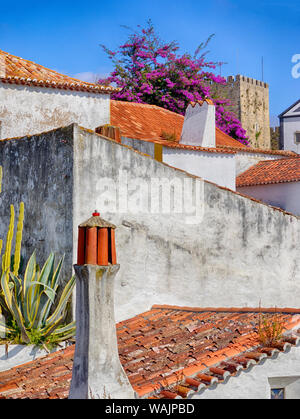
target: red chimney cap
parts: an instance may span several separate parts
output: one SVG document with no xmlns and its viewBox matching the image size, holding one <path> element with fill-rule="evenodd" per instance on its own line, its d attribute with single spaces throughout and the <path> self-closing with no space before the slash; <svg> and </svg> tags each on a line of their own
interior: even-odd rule
<svg viewBox="0 0 300 419">
<path fill-rule="evenodd" d="M 99 212 L 98 213 L 96 209 L 90 218 L 86 221 L 80 224 L 79 227 L 85 227 L 89 228 L 93 227 L 106 228 L 110 228 L 115 229 L 116 227 L 115 225 L 101 218 Z"/>
</svg>

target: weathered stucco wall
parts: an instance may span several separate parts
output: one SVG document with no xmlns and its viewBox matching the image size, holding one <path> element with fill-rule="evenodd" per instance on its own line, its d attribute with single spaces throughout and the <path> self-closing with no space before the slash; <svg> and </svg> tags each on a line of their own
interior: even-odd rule
<svg viewBox="0 0 300 419">
<path fill-rule="evenodd" d="M 77 237 L 77 225 L 90 216 L 92 210 L 96 208 L 108 219 L 118 225 L 116 230 L 118 258 L 121 268 L 116 280 L 115 295 L 117 321 L 148 309 L 153 304 L 173 304 L 191 306 L 256 306 L 298 306 L 300 287 L 299 256 L 300 220 L 268 206 L 253 201 L 204 181 L 204 190 L 199 192 L 202 198 L 197 205 L 204 205 L 204 213 L 198 222 L 189 224 L 187 218 L 181 213 L 147 213 L 143 208 L 138 212 L 138 203 L 148 202 L 147 192 L 143 198 L 138 192 L 138 185 L 142 191 L 143 180 L 147 183 L 153 179 L 179 180 L 190 179 L 195 187 L 197 178 L 146 157 L 128 148 L 78 128 L 74 141 L 74 242 Z M 132 201 L 137 204 L 126 210 L 124 200 L 127 188 Z M 111 202 L 111 211 L 104 210 L 110 206 L 106 203 Z M 77 252 L 74 246 L 74 259 Z"/>
<path fill-rule="evenodd" d="M 110 95 L 94 93 L 28 86 L 8 84 L 4 84 L 0 82 L 0 138 L 9 138 L 28 135 L 32 135 L 70 124 L 75 122 L 90 129 L 94 129 L 98 126 L 104 124 L 109 123 L 110 117 Z"/>
<path fill-rule="evenodd" d="M 122 144 L 127 145 L 133 148 L 154 158 L 155 154 L 155 145 L 153 142 L 135 139 L 128 138 L 126 137 L 122 137 L 122 141 L 121 139 Z"/>
<path fill-rule="evenodd" d="M 5 245 L 10 216 L 10 204 L 14 204 L 16 220 L 19 212 L 19 203 L 23 200 L 25 208 L 22 253 L 26 261 L 36 248 L 37 254 L 37 262 L 41 267 L 52 250 L 60 257 L 65 253 L 65 261 L 62 274 L 67 280 L 71 274 L 72 254 L 72 197 L 73 179 L 72 175 L 73 161 L 73 126 L 30 137 L 0 141 L 0 164 L 3 168 L 2 192 L 0 196 L 0 237 L 4 239 Z M 18 221 L 15 220 L 15 228 Z"/>
<path fill-rule="evenodd" d="M 90 131 L 72 126 L 38 136 L 23 139 L 0 142 L 0 163 L 4 168 L 3 192 L 0 196 L 0 238 L 7 232 L 10 203 L 18 204 L 23 199 L 25 203 L 24 250 L 28 256 L 34 247 L 38 249 L 39 260 L 45 259 L 52 248 L 57 254 L 66 253 L 66 277 L 71 273 L 72 259 L 76 263 L 77 226 L 88 218 L 94 210 L 98 209 L 103 217 L 117 225 L 116 238 L 119 270 L 115 283 L 116 322 L 149 309 L 154 304 L 172 304 L 182 306 L 259 306 L 298 307 L 300 288 L 299 250 L 300 236 L 300 220 L 273 208 L 256 202 L 147 157 L 130 148 L 104 138 Z"/>
</svg>

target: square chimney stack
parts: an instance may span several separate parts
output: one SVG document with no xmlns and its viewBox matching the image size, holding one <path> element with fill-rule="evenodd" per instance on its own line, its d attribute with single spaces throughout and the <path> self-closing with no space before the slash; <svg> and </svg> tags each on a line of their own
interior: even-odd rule
<svg viewBox="0 0 300 419">
<path fill-rule="evenodd" d="M 70 399 L 126 399 L 135 398 L 135 393 L 121 364 L 119 357 L 114 310 L 114 279 L 119 269 L 116 259 L 115 240 L 114 236 L 115 226 L 101 218 L 99 213 L 95 211 L 90 219 L 79 225 L 78 242 L 78 258 L 77 263 L 74 267 L 76 276 L 76 341 L 71 384 L 69 396 Z"/>
<path fill-rule="evenodd" d="M 213 103 L 209 98 L 202 101 L 192 102 L 188 105 L 185 115 L 184 122 L 181 135 L 180 144 L 216 148 L 216 135 L 215 112 L 215 107 Z"/>
</svg>

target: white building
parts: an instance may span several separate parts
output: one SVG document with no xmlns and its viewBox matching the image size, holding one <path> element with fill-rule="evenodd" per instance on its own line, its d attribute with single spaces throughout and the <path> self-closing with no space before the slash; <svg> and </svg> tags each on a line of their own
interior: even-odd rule
<svg viewBox="0 0 300 419">
<path fill-rule="evenodd" d="M 236 176 L 261 160 L 283 158 L 294 154 L 290 151 L 278 151 L 255 149 L 245 146 L 215 127 L 215 108 L 211 101 L 192 104 L 187 108 L 185 117 L 156 106 L 109 100 L 114 88 L 87 83 L 56 72 L 40 65 L 0 50 L 0 139 L 32 135 L 70 124 L 75 122 L 84 127 L 93 130 L 97 127 L 111 124 L 120 128 L 123 143 L 152 156 L 157 160 L 224 187 L 235 190 Z M 293 108 L 286 113 L 293 112 Z"/>
<path fill-rule="evenodd" d="M 270 205 L 278 207 L 286 211 L 300 216 L 300 158 L 298 157 L 269 161 L 262 161 L 239 175 L 236 182 L 237 187 L 237 191 L 262 201 Z"/>
<path fill-rule="evenodd" d="M 292 105 L 278 116 L 280 121 L 280 144 L 281 148 L 285 150 L 290 150 L 299 153 L 300 151 L 300 99 Z"/>
<path fill-rule="evenodd" d="M 22 59 L 3 53 L 5 60 L 10 59 L 13 71 L 10 75 L 2 73 L 0 79 L 0 118 L 3 128 L 2 138 L 20 135 L 25 137 L 0 141 L 0 161 L 5 177 L 2 193 L 3 203 L 17 203 L 23 200 L 26 210 L 23 234 L 24 242 L 49 254 L 49 250 L 67 255 L 66 260 L 70 270 L 75 260 L 78 226 L 93 209 L 106 210 L 109 217 L 117 226 L 117 251 L 120 268 L 115 286 L 115 301 L 116 315 L 123 338 L 120 355 L 131 376 L 133 386 L 140 397 L 170 397 L 170 386 L 178 383 L 178 372 L 182 373 L 183 385 L 171 388 L 172 396 L 203 398 L 269 398 L 284 395 L 288 398 L 299 397 L 299 307 L 300 291 L 300 263 L 299 259 L 300 221 L 297 217 L 234 192 L 236 174 L 242 176 L 255 164 L 253 176 L 257 176 L 259 167 L 264 165 L 264 177 L 269 166 L 279 185 L 297 185 L 300 179 L 295 177 L 300 161 L 293 151 L 277 151 L 254 149 L 242 145 L 216 128 L 212 117 L 213 109 L 208 102 L 192 104 L 185 118 L 156 106 L 110 102 L 109 93 L 111 89 L 74 81 Z M 0 398 L 37 397 L 67 397 L 73 360 L 72 346 L 53 356 L 0 374 Z M 201 190 L 194 205 L 195 223 L 185 222 L 185 214 L 173 211 L 170 198 L 169 212 L 139 211 L 130 206 L 108 211 L 105 201 L 121 202 L 123 197 L 149 204 L 149 187 L 140 188 L 141 195 L 135 194 L 140 184 L 151 185 L 153 179 L 179 183 L 184 186 L 187 179 L 191 186 L 190 191 Z M 257 330 L 260 300 L 266 308 L 263 312 L 272 316 L 274 306 L 279 307 L 289 333 L 271 347 L 262 347 L 257 335 Z M 91 131 L 94 127 L 108 123 L 120 128 L 122 143 Z M 167 394 L 154 394 L 153 379 L 160 385 L 166 383 Z M 1 208 L 0 226 L 6 232 L 8 215 L 6 208 Z M 27 134 L 55 128 L 59 124 L 65 127 L 38 135 Z M 275 185 L 265 177 L 263 187 Z M 113 335 L 116 331 L 114 324 L 107 335 Z M 114 106 L 120 106 L 119 113 L 113 114 Z M 90 129 L 71 124 L 76 121 Z"/>
<path fill-rule="evenodd" d="M 104 125 L 109 122 L 110 93 L 115 89 L 81 81 L 58 73 L 33 62 L 15 56 L 0 50 L 0 139 L 36 134 L 42 132 L 76 122 L 90 129 L 94 129 L 101 120 Z"/>
<path fill-rule="evenodd" d="M 214 117 L 214 107 L 211 102 L 206 101 L 189 105 L 184 116 L 153 105 L 148 105 L 111 100 L 110 113 L 110 124 L 120 129 L 121 142 L 151 156 L 159 161 L 232 190 L 236 190 L 236 176 L 262 160 L 272 160 L 295 156 L 293 151 L 259 149 L 245 146 L 216 127 Z M 96 131 L 104 134 L 100 126 Z"/>
</svg>

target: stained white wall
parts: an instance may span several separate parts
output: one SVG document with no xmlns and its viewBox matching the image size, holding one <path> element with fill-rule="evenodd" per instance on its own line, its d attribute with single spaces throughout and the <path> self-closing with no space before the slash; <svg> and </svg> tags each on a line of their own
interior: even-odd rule
<svg viewBox="0 0 300 419">
<path fill-rule="evenodd" d="M 300 347 L 292 347 L 288 353 L 281 353 L 274 359 L 266 359 L 259 365 L 254 365 L 246 372 L 242 372 L 235 377 L 231 377 L 225 384 L 219 384 L 215 389 L 207 389 L 202 394 L 192 397 L 198 399 L 271 399 L 271 388 L 285 388 L 285 399 L 300 399 Z"/>
<path fill-rule="evenodd" d="M 0 141 L 0 163 L 3 167 L 3 180 L 1 198 L 6 205 L 0 205 L 0 237 L 6 237 L 9 220 L 9 203 L 15 204 L 16 212 L 20 201 L 24 201 L 25 207 L 22 254 L 26 261 L 34 249 L 38 250 L 37 258 L 40 264 L 46 260 L 51 250 L 58 255 L 66 254 L 63 278 L 68 280 L 72 272 L 72 262 L 76 264 L 78 225 L 90 217 L 93 210 L 98 209 L 103 217 L 116 225 L 117 260 L 120 264 L 120 270 L 116 278 L 115 289 L 116 321 L 122 320 L 149 309 L 154 304 L 206 307 L 259 306 L 298 307 L 300 288 L 300 262 L 299 257 L 300 219 L 222 188 L 156 161 L 125 146 L 104 138 L 92 132 L 70 126 L 49 133 L 17 140 Z M 169 211 L 149 207 L 149 199 L 160 195 L 163 203 L 168 200 L 172 186 L 183 188 L 182 199 L 184 206 L 181 212 L 174 211 L 174 202 L 170 199 Z M 149 193 L 151 182 L 157 180 L 163 182 L 162 193 Z M 164 185 L 171 186 L 165 193 Z M 191 219 L 198 210 L 198 217 Z M 127 198 L 128 206 L 123 205 Z"/>
<path fill-rule="evenodd" d="M 150 141 L 146 141 L 124 137 L 122 137 L 122 144 L 127 145 L 133 148 L 154 158 L 155 153 L 154 151 L 155 147 L 154 143 Z"/>
<path fill-rule="evenodd" d="M 235 159 L 235 154 L 206 152 L 174 148 L 163 147 L 163 162 L 169 165 L 188 172 L 189 173 L 233 190 L 235 190 L 235 180 L 236 176 Z"/>
<path fill-rule="evenodd" d="M 300 182 L 287 182 L 285 183 L 273 184 L 265 185 L 261 185 L 242 187 L 237 188 L 237 191 L 262 201 L 270 205 L 282 208 L 286 211 L 300 216 Z"/>
<path fill-rule="evenodd" d="M 109 220 L 117 226 L 116 233 L 117 256 L 120 267 L 115 284 L 115 299 L 116 321 L 122 320 L 149 309 L 154 304 L 170 304 L 182 306 L 248 307 L 261 305 L 267 307 L 297 307 L 299 303 L 300 277 L 299 245 L 300 239 L 300 219 L 251 200 L 207 182 L 202 182 L 204 187 L 199 189 L 198 198 L 189 204 L 200 209 L 200 218 L 193 223 L 188 223 L 186 213 L 164 212 L 151 212 L 147 205 L 135 212 L 130 206 L 119 209 L 126 197 L 137 204 L 150 202 L 147 188 L 155 178 L 184 185 L 189 180 L 194 189 L 199 179 L 160 163 L 129 148 L 79 129 L 74 138 L 73 193 L 73 254 L 75 263 L 77 251 L 77 229 L 79 224 L 91 216 L 91 212 L 97 208 L 105 219 Z M 107 209 L 106 200 L 116 204 L 115 208 Z M 109 189 L 103 186 L 110 180 Z M 163 198 L 167 199 L 166 194 L 162 193 Z M 145 183 L 146 188 L 139 189 Z"/>
<path fill-rule="evenodd" d="M 26 261 L 34 249 L 38 250 L 37 258 L 40 263 L 46 260 L 51 250 L 58 255 L 66 254 L 63 279 L 68 279 L 72 272 L 72 262 L 76 264 L 78 225 L 90 217 L 93 210 L 98 209 L 104 218 L 117 225 L 116 234 L 117 254 L 120 270 L 116 278 L 115 296 L 116 320 L 122 320 L 149 309 L 154 304 L 206 307 L 259 306 L 298 307 L 300 288 L 300 261 L 299 257 L 300 219 L 249 199 L 205 181 L 150 158 L 127 147 L 88 131 L 72 126 L 36 136 L 14 140 L 0 141 L 0 163 L 3 167 L 3 178 L 1 198 L 6 205 L 0 205 L 0 237 L 6 237 L 9 220 L 9 203 L 15 204 L 16 212 L 21 200 L 25 202 L 25 209 L 22 254 Z M 174 211 L 174 202 L 170 199 L 169 212 L 159 208 L 149 209 L 149 198 L 162 196 L 162 202 L 169 201 L 171 186 L 175 189 L 183 187 L 183 211 Z M 162 194 L 149 194 L 149 188 L 154 180 L 162 181 Z M 187 222 L 198 209 L 198 218 L 192 222 Z M 164 185 L 170 186 L 166 193 Z M 127 198 L 128 206 L 123 205 Z M 110 202 L 116 206 L 109 207 Z"/>
<path fill-rule="evenodd" d="M 0 121 L 1 125 L 0 138 L 9 138 L 35 134 L 70 124 L 75 122 L 90 129 L 94 129 L 98 126 L 110 122 L 110 94 L 104 94 L 66 90 L 9 84 L 0 83 Z"/>
</svg>

